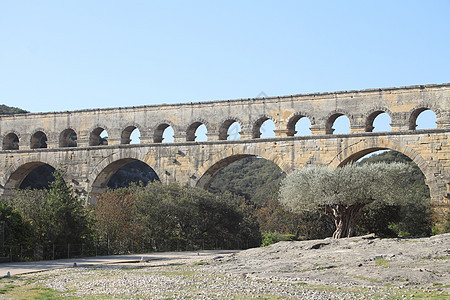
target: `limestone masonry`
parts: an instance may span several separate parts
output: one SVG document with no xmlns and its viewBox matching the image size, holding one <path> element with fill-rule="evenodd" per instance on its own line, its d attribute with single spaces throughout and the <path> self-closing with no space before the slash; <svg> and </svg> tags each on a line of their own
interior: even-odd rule
<svg viewBox="0 0 450 300">
<path fill-rule="evenodd" d="M 262 98 L 103 109 L 99 109 L 59 112 L 22 114 L 0 117 L 0 136 L 2 143 L 0 154 L 0 193 L 6 196 L 14 192 L 33 169 L 44 164 L 65 169 L 67 173 L 66 181 L 72 185 L 78 193 L 91 196 L 103 190 L 111 177 L 119 168 L 131 161 L 140 160 L 153 168 L 162 181 L 175 181 L 192 186 L 207 187 L 216 173 L 231 162 L 247 156 L 258 156 L 272 161 L 287 173 L 311 164 L 328 166 L 333 168 L 358 159 L 368 153 L 383 149 L 392 149 L 403 153 L 413 159 L 425 175 L 431 194 L 431 201 L 436 210 L 448 210 L 450 193 L 450 84 L 430 85 Z M 437 129 L 416 130 L 416 120 L 419 114 L 426 110 L 431 110 L 437 115 Z M 372 132 L 374 119 L 383 112 L 390 115 L 392 132 Z M 343 135 L 333 134 L 332 124 L 342 114 L 350 119 L 351 133 Z M 295 136 L 295 124 L 303 117 L 310 119 L 312 136 Z M 260 139 L 260 126 L 269 119 L 275 123 L 275 138 Z M 227 140 L 229 126 L 236 121 L 241 125 L 241 140 Z M 202 123 L 206 126 L 208 140 L 204 142 L 195 142 L 195 131 Z M 162 143 L 164 130 L 171 125 L 175 133 L 173 143 Z M 130 134 L 136 127 L 140 132 L 140 144 L 130 144 Z M 105 129 L 108 133 L 108 145 L 102 144 L 100 134 Z"/>
</svg>

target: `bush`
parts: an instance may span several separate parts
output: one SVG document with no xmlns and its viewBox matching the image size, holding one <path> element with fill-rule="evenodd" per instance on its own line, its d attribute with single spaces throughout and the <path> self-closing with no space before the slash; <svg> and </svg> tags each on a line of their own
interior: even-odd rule
<svg viewBox="0 0 450 300">
<path fill-rule="evenodd" d="M 295 235 L 291 234 L 281 234 L 277 232 L 263 232 L 262 235 L 263 240 L 262 241 L 261 247 L 265 247 L 276 243 L 280 241 L 292 241 L 296 240 L 296 239 Z"/>
</svg>

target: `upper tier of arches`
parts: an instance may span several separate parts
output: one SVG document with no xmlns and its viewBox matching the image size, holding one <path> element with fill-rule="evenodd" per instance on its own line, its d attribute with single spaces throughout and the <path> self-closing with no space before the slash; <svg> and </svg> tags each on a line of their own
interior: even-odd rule
<svg viewBox="0 0 450 300">
<path fill-rule="evenodd" d="M 44 148 L 88 147 L 115 145 L 162 143 L 173 142 L 193 142 L 283 137 L 309 135 L 351 134 L 365 132 L 407 131 L 440 128 L 450 128 L 450 83 L 445 85 L 334 93 L 260 99 L 221 101 L 198 103 L 80 111 L 60 113 L 27 114 L 0 117 L 0 135 L 3 150 L 22 150 Z M 420 124 L 423 115 L 427 124 Z"/>
</svg>

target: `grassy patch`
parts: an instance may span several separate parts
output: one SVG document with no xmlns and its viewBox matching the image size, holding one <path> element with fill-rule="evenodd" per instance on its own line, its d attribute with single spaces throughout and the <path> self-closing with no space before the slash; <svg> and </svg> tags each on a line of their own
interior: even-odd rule
<svg viewBox="0 0 450 300">
<path fill-rule="evenodd" d="M 441 260 L 445 260 L 450 259 L 450 256 L 440 256 L 442 257 L 437 257 L 433 259 Z"/>
<path fill-rule="evenodd" d="M 16 285 L 9 284 L 1 287 L 0 288 L 0 294 L 4 294 L 8 293 L 8 292 L 16 287 Z"/>
<path fill-rule="evenodd" d="M 382 282 L 376 279 L 366 277 L 362 276 L 352 276 L 355 278 L 368 281 L 374 283 L 380 283 Z"/>
<path fill-rule="evenodd" d="M 376 259 L 375 260 L 375 265 L 381 267 L 385 267 L 385 268 L 389 267 L 388 260 L 384 258 L 378 258 Z"/>
</svg>

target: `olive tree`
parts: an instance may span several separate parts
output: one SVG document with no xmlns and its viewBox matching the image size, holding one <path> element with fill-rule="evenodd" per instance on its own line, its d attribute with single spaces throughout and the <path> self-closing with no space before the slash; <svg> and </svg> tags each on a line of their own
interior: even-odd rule
<svg viewBox="0 0 450 300">
<path fill-rule="evenodd" d="M 334 169 L 323 167 L 306 167 L 289 175 L 282 181 L 279 194 L 280 202 L 294 212 L 322 210 L 333 219 L 336 227 L 333 238 L 351 237 L 355 235 L 355 221 L 365 206 L 375 201 L 379 201 L 390 204 L 399 203 L 410 197 L 410 192 L 408 182 L 411 167 L 401 163 L 376 163 L 374 164 L 350 164 Z"/>
</svg>

